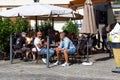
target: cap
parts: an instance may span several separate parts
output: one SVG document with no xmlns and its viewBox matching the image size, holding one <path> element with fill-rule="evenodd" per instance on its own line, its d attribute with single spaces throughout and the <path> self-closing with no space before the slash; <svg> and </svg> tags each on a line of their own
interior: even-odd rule
<svg viewBox="0 0 120 80">
<path fill-rule="evenodd" d="M 27 34 L 28 33 L 22 32 L 21 35 Z"/>
</svg>

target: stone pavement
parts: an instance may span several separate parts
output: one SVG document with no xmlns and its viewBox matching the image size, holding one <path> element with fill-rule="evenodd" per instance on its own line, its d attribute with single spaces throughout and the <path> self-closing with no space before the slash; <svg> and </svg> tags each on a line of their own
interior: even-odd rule
<svg viewBox="0 0 120 80">
<path fill-rule="evenodd" d="M 24 62 L 17 60 L 14 61 L 14 64 L 10 64 L 10 62 L 8 61 L 0 61 L 0 80 L 120 80 L 120 74 L 116 73 L 112 73 L 111 70 L 115 67 L 114 64 L 114 60 L 112 59 L 107 58 L 108 56 L 108 54 L 99 54 L 95 55 L 92 55 L 90 59 L 90 60 L 94 62 L 94 65 L 90 66 L 84 66 L 81 64 L 80 63 L 74 64 L 68 67 L 55 66 L 51 66 L 51 68 L 46 68 L 46 65 L 40 62 L 41 63 L 37 64 L 34 62 Z"/>
</svg>

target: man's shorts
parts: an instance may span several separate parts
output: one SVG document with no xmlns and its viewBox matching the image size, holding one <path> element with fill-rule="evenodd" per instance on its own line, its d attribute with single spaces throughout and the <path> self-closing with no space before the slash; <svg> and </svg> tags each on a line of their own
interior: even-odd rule
<svg viewBox="0 0 120 80">
<path fill-rule="evenodd" d="M 74 48 L 72 49 L 68 49 L 68 54 L 75 54 L 76 53 L 76 49 Z"/>
</svg>

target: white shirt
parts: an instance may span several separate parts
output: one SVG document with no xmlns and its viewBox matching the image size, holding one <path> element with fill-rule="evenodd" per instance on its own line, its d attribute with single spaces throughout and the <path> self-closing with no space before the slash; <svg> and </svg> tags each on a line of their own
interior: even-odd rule
<svg viewBox="0 0 120 80">
<path fill-rule="evenodd" d="M 37 45 L 39 44 L 42 45 L 42 41 L 40 40 L 41 39 L 36 37 L 34 41 L 34 44 L 38 51 L 42 50 L 40 48 L 39 49 Z"/>
</svg>

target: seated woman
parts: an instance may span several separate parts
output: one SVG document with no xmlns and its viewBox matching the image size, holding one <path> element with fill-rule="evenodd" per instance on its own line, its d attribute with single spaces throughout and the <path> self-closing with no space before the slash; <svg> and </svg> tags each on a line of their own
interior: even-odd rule
<svg viewBox="0 0 120 80">
<path fill-rule="evenodd" d="M 27 60 L 28 58 L 28 57 L 31 52 L 31 50 L 33 45 L 32 44 L 32 40 L 33 40 L 32 36 L 30 32 L 28 32 L 26 36 L 26 42 L 25 46 L 26 50 L 26 55 L 25 53 Z M 33 54 L 33 58 L 36 58 L 34 56 Z"/>
</svg>

